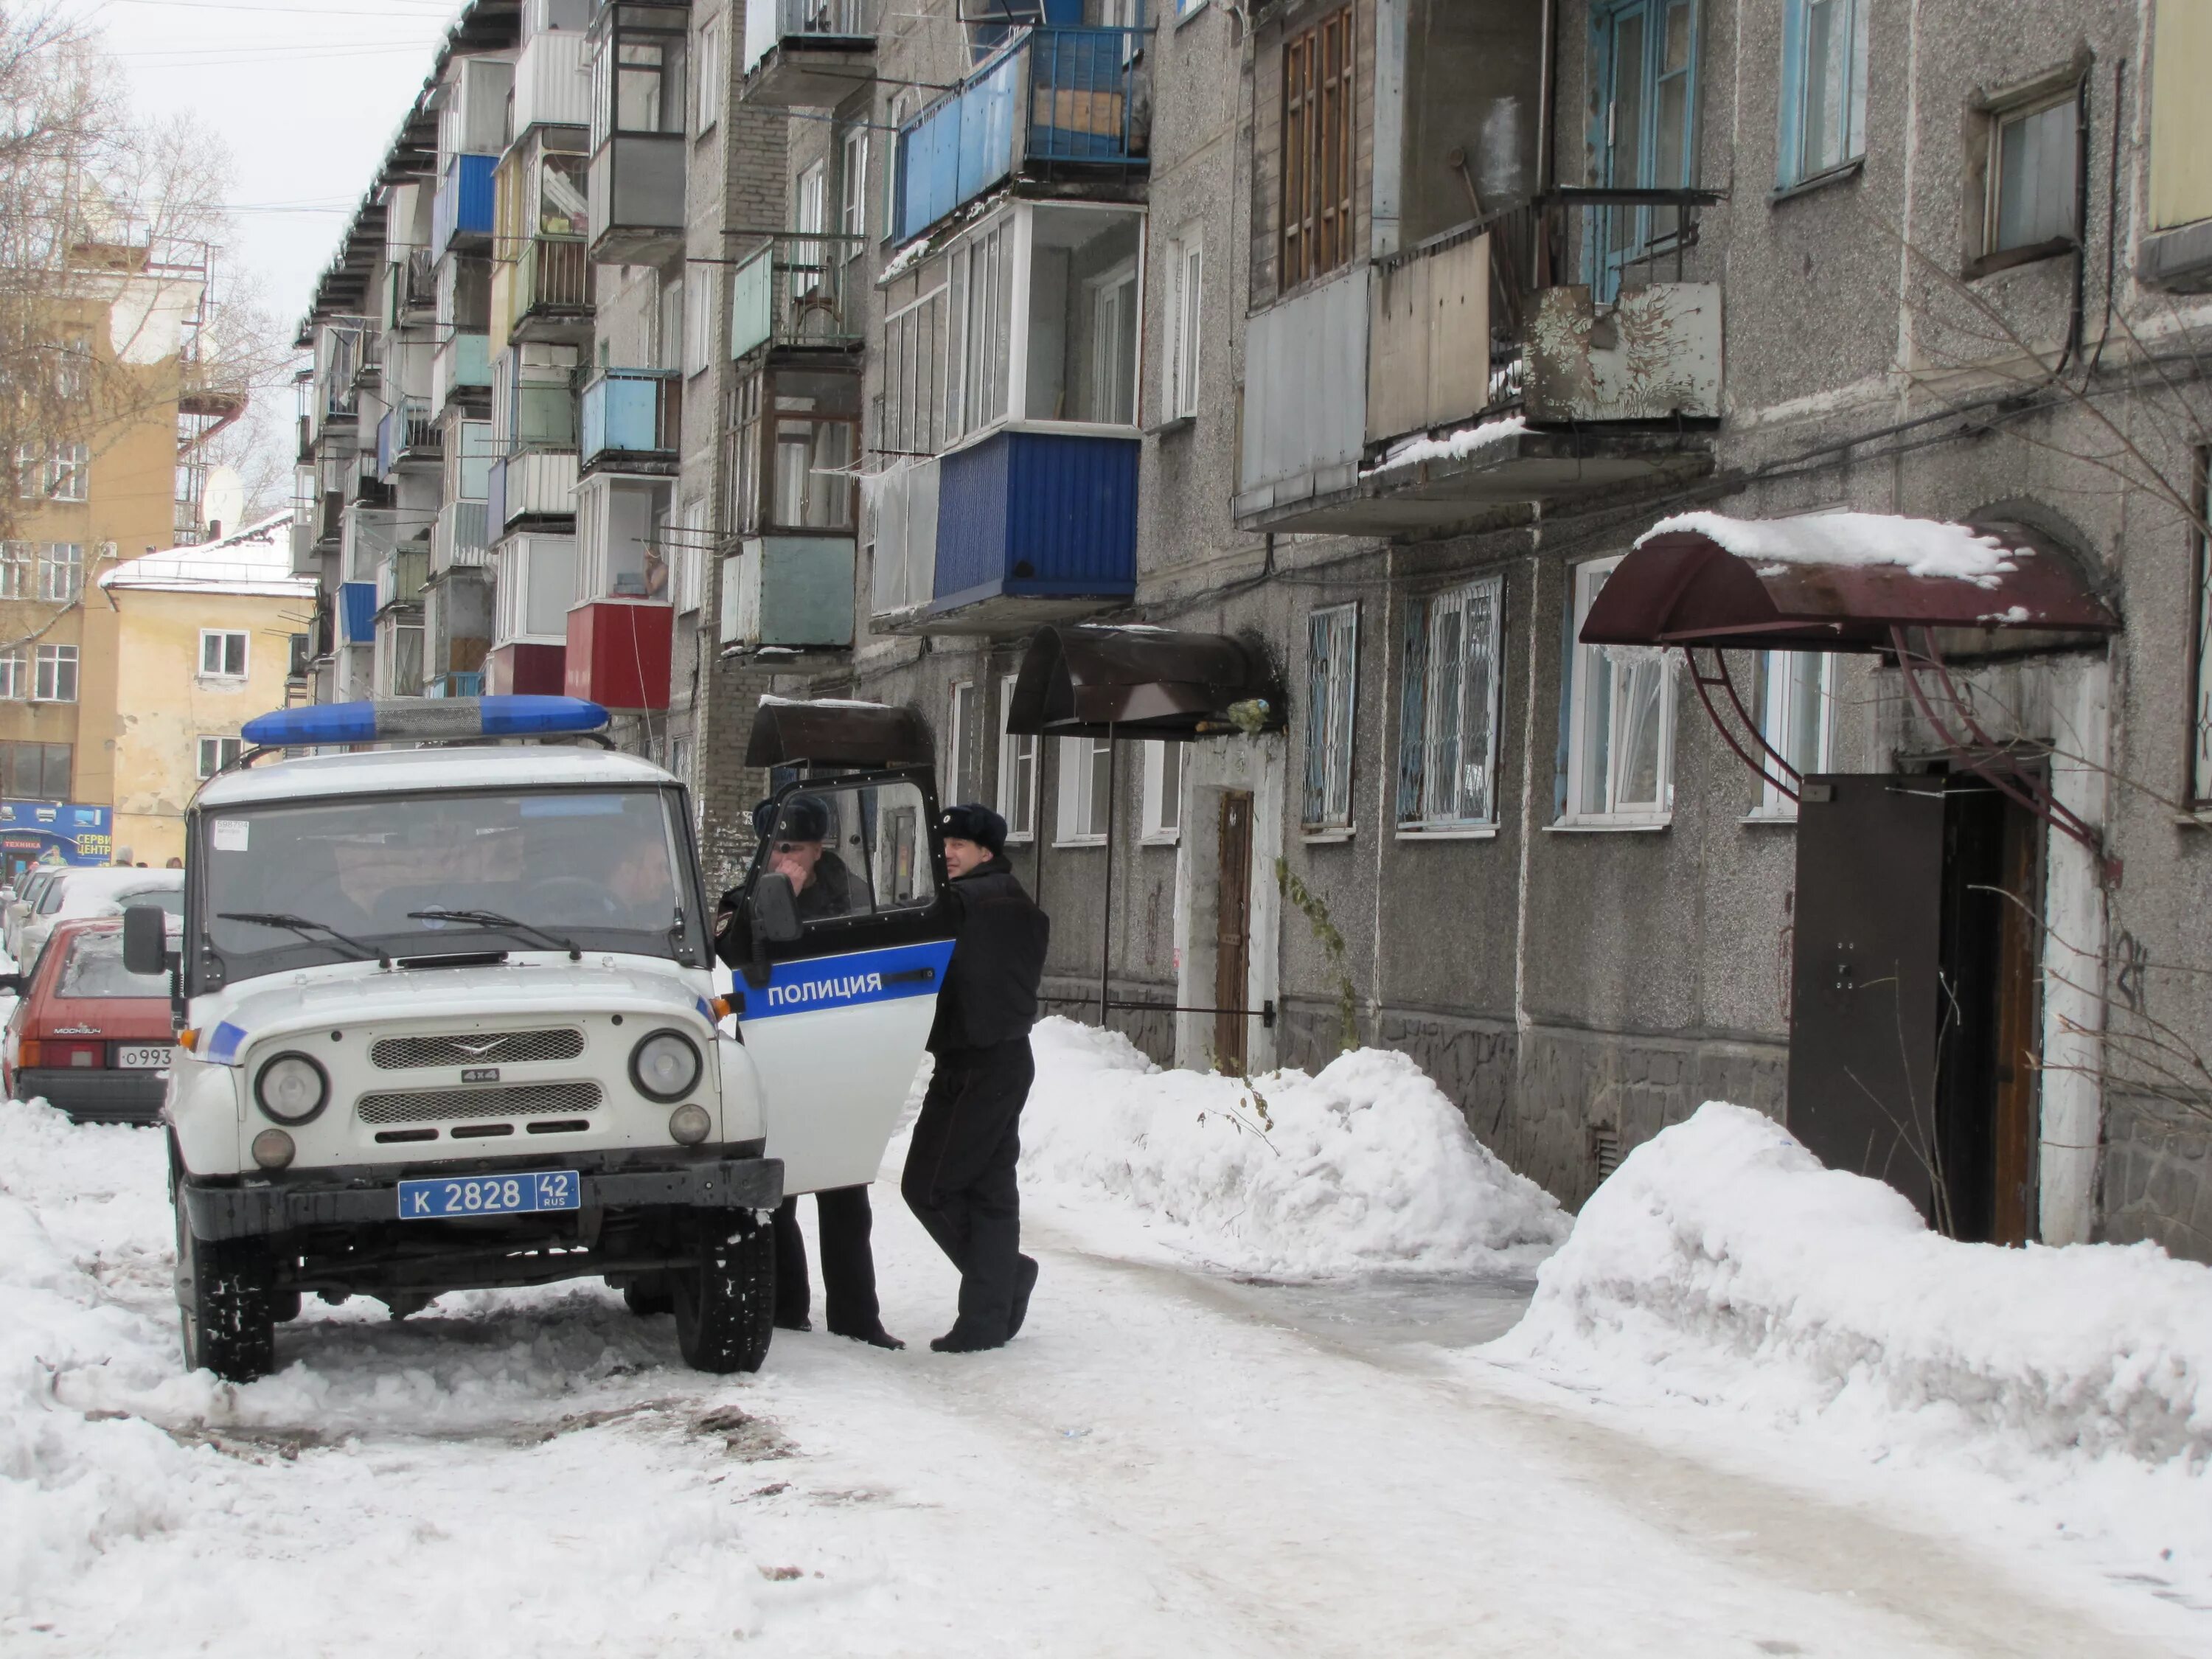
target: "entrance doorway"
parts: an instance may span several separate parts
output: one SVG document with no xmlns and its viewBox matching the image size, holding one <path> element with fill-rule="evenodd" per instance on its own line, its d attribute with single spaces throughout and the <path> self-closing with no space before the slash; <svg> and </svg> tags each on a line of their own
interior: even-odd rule
<svg viewBox="0 0 2212 1659">
<path fill-rule="evenodd" d="M 1219 795 L 1215 950 L 1213 1045 L 1216 1066 L 1224 1074 L 1243 1076 L 1249 1064 L 1247 1000 L 1249 993 L 1251 936 L 1251 872 L 1253 842 L 1253 795 L 1248 791 L 1224 791 Z"/>
<path fill-rule="evenodd" d="M 2041 910 L 2040 827 L 2030 814 L 1972 774 L 1832 776 L 1808 777 L 1799 814 L 1789 1111 L 1790 1130 L 1829 1165 L 1881 1178 L 1905 1193 L 1936 1229 L 1961 1240 L 2022 1244 L 2035 1235 L 2036 1054 L 2039 1022 L 2036 920 Z"/>
</svg>

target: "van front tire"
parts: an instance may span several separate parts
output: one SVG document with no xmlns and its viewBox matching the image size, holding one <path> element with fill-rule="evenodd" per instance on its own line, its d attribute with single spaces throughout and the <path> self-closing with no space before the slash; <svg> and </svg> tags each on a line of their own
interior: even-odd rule
<svg viewBox="0 0 2212 1659">
<path fill-rule="evenodd" d="M 696 1370 L 715 1374 L 757 1371 L 763 1362 L 772 1337 L 775 1302 L 774 1242 L 771 1229 L 754 1212 L 713 1212 L 702 1218 L 696 1242 L 702 1260 L 695 1266 L 670 1274 L 678 1349 L 685 1363 Z"/>
<path fill-rule="evenodd" d="M 176 1224 L 175 1290 L 179 1304 L 184 1363 L 187 1370 L 206 1369 L 228 1382 L 246 1382 L 267 1375 L 275 1369 L 274 1337 L 278 1310 L 275 1259 L 263 1240 L 203 1241 L 191 1234 L 179 1176 L 173 1175 L 172 1194 Z"/>
</svg>

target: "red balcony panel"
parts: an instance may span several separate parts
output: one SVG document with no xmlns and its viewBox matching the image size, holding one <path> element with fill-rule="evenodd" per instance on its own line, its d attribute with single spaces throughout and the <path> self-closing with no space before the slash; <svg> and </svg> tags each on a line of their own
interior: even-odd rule
<svg viewBox="0 0 2212 1659">
<path fill-rule="evenodd" d="M 495 695 L 565 695 L 565 647 L 539 643 L 511 643 L 489 651 L 485 659 L 486 692 Z"/>
<path fill-rule="evenodd" d="M 565 695 L 588 699 L 612 710 L 663 711 L 669 706 L 673 612 L 667 605 L 602 601 L 578 607 L 568 611 Z"/>
</svg>

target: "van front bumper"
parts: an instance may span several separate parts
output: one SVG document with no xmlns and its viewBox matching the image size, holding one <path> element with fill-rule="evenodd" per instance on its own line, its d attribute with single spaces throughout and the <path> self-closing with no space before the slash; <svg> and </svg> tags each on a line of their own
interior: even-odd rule
<svg viewBox="0 0 2212 1659">
<path fill-rule="evenodd" d="M 167 1074 L 162 1071 L 88 1068 L 26 1068 L 16 1074 L 16 1095 L 22 1099 L 43 1098 L 77 1122 L 120 1122 L 150 1124 L 158 1120 L 164 1101 Z"/>
<path fill-rule="evenodd" d="M 781 1160 L 750 1154 L 655 1164 L 611 1155 L 558 1157 L 474 1160 L 462 1165 L 372 1166 L 302 1170 L 207 1184 L 186 1176 L 180 1190 L 192 1235 L 212 1241 L 281 1234 L 314 1228 L 395 1223 L 400 1219 L 398 1191 L 400 1182 L 571 1168 L 580 1173 L 580 1210 L 541 1213 L 589 1218 L 593 1212 L 653 1207 L 770 1210 L 782 1200 L 783 1168 Z M 731 1147 L 728 1152 L 747 1154 L 751 1147 Z"/>
</svg>

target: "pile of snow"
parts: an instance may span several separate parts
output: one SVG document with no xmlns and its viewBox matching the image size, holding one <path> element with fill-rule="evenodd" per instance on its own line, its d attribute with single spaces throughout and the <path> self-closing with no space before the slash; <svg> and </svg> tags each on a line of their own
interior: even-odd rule
<svg viewBox="0 0 2212 1659">
<path fill-rule="evenodd" d="M 1031 1034 L 1038 1074 L 1022 1121 L 1024 1193 L 1069 1211 L 1117 1212 L 1127 1230 L 1184 1257 L 1237 1272 L 1297 1279 L 1381 1270 L 1452 1272 L 1531 1265 L 1565 1235 L 1567 1220 L 1549 1194 L 1496 1159 L 1469 1132 L 1460 1112 L 1407 1055 L 1362 1049 L 1342 1055 L 1313 1077 L 1291 1069 L 1248 1080 L 1154 1067 L 1123 1036 L 1057 1018 L 1042 1021 Z"/>
<path fill-rule="evenodd" d="M 1653 1389 L 1795 1425 L 1836 1430 L 1857 1445 L 1939 1456 L 1964 1449 L 1984 1470 L 2002 1469 L 2041 1485 L 2116 1459 L 2186 1488 L 2207 1545 L 2212 1534 L 2212 1267 L 2173 1260 L 2153 1245 L 2009 1249 L 1957 1243 L 1931 1232 L 1901 1194 L 1874 1180 L 1826 1169 L 1778 1124 L 1743 1108 L 1714 1103 L 1634 1152 L 1584 1206 L 1568 1243 L 1540 1268 L 1535 1299 L 1522 1324 L 1483 1355 L 1605 1389 Z"/>
<path fill-rule="evenodd" d="M 1710 512 L 1692 511 L 1664 518 L 1638 538 L 1637 546 L 1671 532 L 1704 534 L 1736 557 L 1770 565 L 1807 564 L 1850 566 L 1893 565 L 1913 575 L 1948 578 L 1995 588 L 2001 574 L 2016 570 L 2014 558 L 2033 556 L 2033 549 L 2012 549 L 1995 537 L 1961 524 L 1904 516 L 1844 512 L 1759 520 L 1740 520 Z"/>
<path fill-rule="evenodd" d="M 1422 437 L 1407 441 L 1389 451 L 1376 466 L 1362 470 L 1361 477 L 1367 477 L 1433 461 L 1463 459 L 1496 444 L 1528 432 L 1527 419 L 1515 415 L 1482 422 L 1436 437 Z"/>
</svg>

